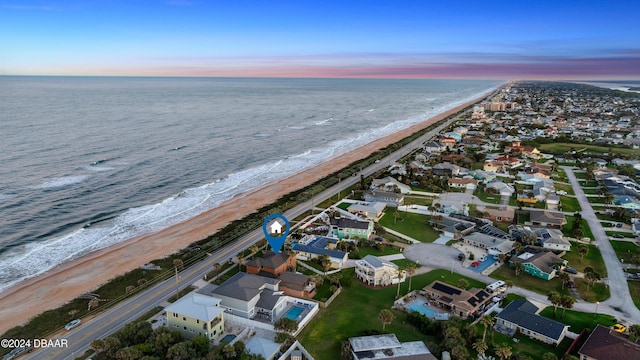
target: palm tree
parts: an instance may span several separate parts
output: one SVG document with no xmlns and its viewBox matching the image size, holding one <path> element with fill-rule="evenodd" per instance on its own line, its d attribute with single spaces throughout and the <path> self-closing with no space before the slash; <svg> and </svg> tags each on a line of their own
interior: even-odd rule
<svg viewBox="0 0 640 360">
<path fill-rule="evenodd" d="M 580 255 L 580 258 L 581 264 L 583 259 L 588 253 L 589 251 L 589 249 L 586 244 L 580 244 L 578 248 L 578 251 Z"/>
<path fill-rule="evenodd" d="M 483 335 L 482 339 L 482 343 L 485 343 L 487 329 L 495 324 L 495 319 L 488 315 L 484 315 L 479 321 L 484 327 Z"/>
<path fill-rule="evenodd" d="M 382 309 L 378 315 L 378 320 L 382 323 L 383 327 L 383 331 L 385 331 L 385 328 L 387 324 L 391 324 L 392 323 L 394 319 L 394 315 L 391 311 L 387 309 Z"/>
<path fill-rule="evenodd" d="M 215 263 L 213 266 L 215 272 L 218 273 L 221 269 L 222 265 L 219 263 Z"/>
<path fill-rule="evenodd" d="M 404 268 L 398 268 L 398 286 L 396 298 L 399 298 L 400 296 L 400 284 L 401 284 L 405 274 L 405 272 Z"/>
<path fill-rule="evenodd" d="M 558 275 L 559 280 L 562 282 L 562 288 L 563 290 L 565 285 L 570 279 L 570 275 L 567 273 L 563 271 L 561 271 Z"/>
<path fill-rule="evenodd" d="M 514 262 L 514 268 L 516 277 L 517 276 L 521 273 L 522 269 L 522 263 L 520 262 Z"/>
<path fill-rule="evenodd" d="M 328 254 L 323 254 L 320 259 L 320 262 L 324 270 L 326 277 L 326 274 L 328 270 L 331 266 L 331 262 L 330 258 Z"/>
<path fill-rule="evenodd" d="M 577 300 L 573 297 L 570 295 L 562 295 L 560 301 L 560 307 L 561 305 L 563 309 L 562 318 L 567 308 L 571 309 Z"/>
<path fill-rule="evenodd" d="M 561 306 L 561 295 L 557 292 L 553 291 L 549 293 L 547 298 L 554 307 L 554 316 L 555 318 L 557 308 L 560 304 Z"/>
<path fill-rule="evenodd" d="M 257 244 L 255 244 L 250 247 L 249 248 L 249 249 L 251 253 L 251 257 L 252 259 L 254 255 L 258 252 L 259 248 Z"/>
<path fill-rule="evenodd" d="M 476 342 L 472 344 L 473 349 L 477 351 L 480 356 L 483 356 L 486 351 L 487 349 L 488 351 L 488 346 L 486 342 L 482 341 L 476 341 Z"/>
<path fill-rule="evenodd" d="M 512 352 L 511 347 L 508 346 L 504 344 L 495 344 L 494 347 L 496 355 L 501 359 L 505 360 L 509 358 L 512 354 Z"/>
<path fill-rule="evenodd" d="M 465 279 L 463 278 L 459 279 L 459 280 L 457 284 L 459 288 L 465 289 L 469 286 L 469 282 Z"/>
<path fill-rule="evenodd" d="M 416 270 L 416 266 L 412 263 L 408 265 L 406 271 L 409 276 L 409 281 L 408 294 L 411 290 L 411 288 L 412 276 L 415 274 Z"/>
<path fill-rule="evenodd" d="M 173 266 L 178 270 L 182 270 L 184 266 L 183 261 L 180 259 L 174 259 L 173 262 Z"/>
</svg>

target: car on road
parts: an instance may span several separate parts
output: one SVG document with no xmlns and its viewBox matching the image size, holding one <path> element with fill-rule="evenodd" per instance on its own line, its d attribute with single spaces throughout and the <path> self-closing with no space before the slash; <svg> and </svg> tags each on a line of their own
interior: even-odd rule
<svg viewBox="0 0 640 360">
<path fill-rule="evenodd" d="M 381 241 L 385 240 L 381 237 L 378 236 L 373 239 L 376 241 Z"/>
<path fill-rule="evenodd" d="M 76 319 L 71 321 L 65 325 L 65 330 L 70 330 L 80 325 L 81 324 L 81 320 L 80 319 Z"/>
<path fill-rule="evenodd" d="M 3 360 L 9 360 L 14 359 L 25 353 L 31 352 L 33 348 L 31 347 L 17 347 L 10 351 L 8 354 L 4 355 Z"/>
<path fill-rule="evenodd" d="M 620 234 L 616 234 L 618 233 L 614 234 L 611 236 L 614 238 L 620 239 L 625 237 L 624 236 Z"/>
<path fill-rule="evenodd" d="M 612 326 L 612 328 L 613 330 L 619 333 L 623 333 L 626 331 L 627 327 L 621 324 L 616 324 Z"/>
<path fill-rule="evenodd" d="M 579 272 L 574 268 L 568 267 L 563 270 L 566 272 L 572 274 L 576 274 Z"/>
</svg>

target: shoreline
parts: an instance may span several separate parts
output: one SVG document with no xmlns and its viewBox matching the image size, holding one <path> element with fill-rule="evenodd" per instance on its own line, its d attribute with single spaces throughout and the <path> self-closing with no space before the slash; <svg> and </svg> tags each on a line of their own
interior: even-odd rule
<svg viewBox="0 0 640 360">
<path fill-rule="evenodd" d="M 237 220 L 295 190 L 300 189 L 356 161 L 366 157 L 375 151 L 397 142 L 471 105 L 476 104 L 497 90 L 492 90 L 477 98 L 394 133 L 375 140 L 358 148 L 327 160 L 313 167 L 288 176 L 278 181 L 235 196 L 217 207 L 180 223 L 154 233 L 142 235 L 85 255 L 79 258 L 62 264 L 40 275 L 25 280 L 0 293 L 0 315 L 3 320 L 0 326 L 0 334 L 12 328 L 25 323 L 35 316 L 47 310 L 56 308 L 101 285 L 118 276 L 149 262 L 172 254 L 194 242 L 201 240 L 214 233 L 232 221 Z M 17 309 L 29 309 L 25 311 L 14 311 Z"/>
</svg>

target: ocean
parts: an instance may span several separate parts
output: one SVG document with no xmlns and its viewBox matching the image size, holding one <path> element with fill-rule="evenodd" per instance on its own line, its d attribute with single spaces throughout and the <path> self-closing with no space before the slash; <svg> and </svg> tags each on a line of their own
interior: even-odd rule
<svg viewBox="0 0 640 360">
<path fill-rule="evenodd" d="M 22 280 L 35 276 L 74 258 L 145 233 L 157 231 L 211 209 L 238 194 L 277 180 L 454 107 L 500 86 L 502 82 L 487 80 L 409 80 L 200 78 L 37 77 L 0 76 L 0 268 L 0 292 Z"/>
</svg>

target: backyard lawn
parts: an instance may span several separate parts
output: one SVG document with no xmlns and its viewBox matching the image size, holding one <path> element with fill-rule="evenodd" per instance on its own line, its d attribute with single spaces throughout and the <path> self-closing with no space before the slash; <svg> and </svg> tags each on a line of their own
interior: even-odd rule
<svg viewBox="0 0 640 360">
<path fill-rule="evenodd" d="M 554 185 L 557 191 L 558 190 L 559 190 L 567 192 L 568 195 L 575 195 L 575 193 L 572 186 L 569 184 L 563 184 L 556 182 Z"/>
<path fill-rule="evenodd" d="M 427 222 L 430 216 L 399 211 L 398 210 L 396 219 L 394 222 L 394 209 L 387 209 L 383 217 L 379 220 L 379 224 L 385 227 L 396 231 L 422 242 L 434 242 L 440 235 L 437 231 L 430 226 Z"/>
<path fill-rule="evenodd" d="M 572 216 L 565 216 L 566 221 L 567 219 L 567 224 L 563 225 L 562 228 L 563 235 L 569 237 L 575 237 L 571 230 L 576 217 Z M 583 233 L 583 237 L 587 237 L 594 241 L 594 237 L 588 223 L 585 219 L 581 219 L 581 228 Z"/>
<path fill-rule="evenodd" d="M 560 199 L 561 201 L 562 211 L 567 212 L 571 212 L 573 213 L 581 211 L 581 208 L 577 199 L 573 197 L 563 196 L 561 196 Z"/>
<path fill-rule="evenodd" d="M 349 287 L 345 287 L 341 293 L 328 308 L 321 309 L 314 319 L 306 326 L 299 336 L 300 341 L 307 350 L 318 360 L 332 360 L 340 358 L 340 343 L 350 337 L 362 336 L 369 331 L 382 332 L 382 323 L 376 318 L 381 309 L 390 309 L 393 304 L 398 288 L 397 286 L 375 289 L 367 287 L 354 279 Z M 424 341 L 426 337 L 406 321 L 407 313 L 400 311 L 392 310 L 396 320 L 386 326 L 385 333 L 395 333 L 400 341 Z M 435 270 L 425 274 L 417 275 L 412 278 L 412 289 L 420 289 L 435 280 L 439 280 L 456 285 L 459 279 L 464 278 L 469 282 L 470 286 L 484 287 L 485 284 L 445 270 Z M 400 295 L 408 293 L 408 279 L 400 286 Z M 341 271 L 343 277 L 354 277 L 354 269 Z"/>
<path fill-rule="evenodd" d="M 570 294 L 567 288 L 562 289 L 562 283 L 557 277 L 548 281 L 531 275 L 523 272 L 516 277 L 514 269 L 509 268 L 508 264 L 505 264 L 493 272 L 492 272 L 490 276 L 496 279 L 505 281 L 509 280 L 516 286 L 520 287 L 545 295 L 552 291 L 556 291 L 561 294 Z"/>
</svg>

